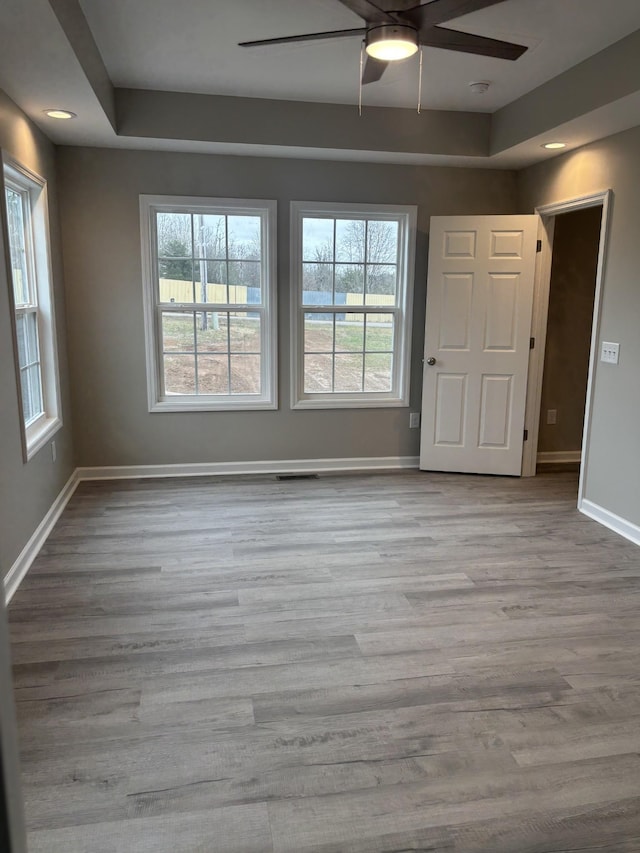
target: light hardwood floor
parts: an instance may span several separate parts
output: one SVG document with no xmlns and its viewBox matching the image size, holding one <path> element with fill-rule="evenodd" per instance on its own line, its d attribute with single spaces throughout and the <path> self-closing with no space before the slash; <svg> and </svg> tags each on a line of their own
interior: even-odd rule
<svg viewBox="0 0 640 853">
<path fill-rule="evenodd" d="M 557 853 L 561 851 L 640 852 L 640 549 L 576 512 L 576 475 L 560 473 L 524 480 L 411 472 L 281 482 L 268 478 L 117 481 L 81 484 L 11 605 L 10 614 L 30 853 L 481 853 Z"/>
</svg>

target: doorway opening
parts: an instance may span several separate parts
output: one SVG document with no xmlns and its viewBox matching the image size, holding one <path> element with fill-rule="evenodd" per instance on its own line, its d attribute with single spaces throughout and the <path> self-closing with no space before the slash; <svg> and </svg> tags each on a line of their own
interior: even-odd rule
<svg viewBox="0 0 640 853">
<path fill-rule="evenodd" d="M 545 351 L 543 372 L 536 462 L 538 470 L 579 470 L 580 465 L 589 362 L 602 208 L 595 206 L 557 215 L 555 219 Z"/>
<path fill-rule="evenodd" d="M 523 475 L 534 476 L 536 471 L 563 468 L 579 468 L 578 507 L 581 505 L 588 458 L 592 389 L 598 346 L 602 282 L 610 191 L 536 209 L 541 218 L 541 251 L 537 268 L 532 327 L 535 344 L 531 352 L 526 421 L 530 438 L 523 457 Z"/>
</svg>

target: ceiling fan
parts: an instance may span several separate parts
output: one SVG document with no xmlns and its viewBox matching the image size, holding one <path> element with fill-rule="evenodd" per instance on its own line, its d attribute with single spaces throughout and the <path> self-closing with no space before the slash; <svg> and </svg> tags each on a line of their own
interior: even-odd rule
<svg viewBox="0 0 640 853">
<path fill-rule="evenodd" d="M 393 5 L 410 7 L 385 10 L 369 0 L 337 0 L 365 21 L 366 27 L 281 37 L 243 42 L 239 46 L 248 47 L 358 36 L 364 36 L 367 58 L 362 75 L 362 84 L 374 82 L 381 78 L 389 63 L 413 55 L 421 45 L 510 60 L 516 60 L 528 49 L 524 46 L 450 29 L 439 25 L 462 15 L 495 5 L 503 0 L 435 0 L 419 5 L 409 6 L 413 0 L 396 0 Z"/>
</svg>

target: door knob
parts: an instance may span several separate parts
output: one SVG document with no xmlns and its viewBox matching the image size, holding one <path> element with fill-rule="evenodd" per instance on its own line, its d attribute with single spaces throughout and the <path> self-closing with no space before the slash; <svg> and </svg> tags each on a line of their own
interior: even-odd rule
<svg viewBox="0 0 640 853">
<path fill-rule="evenodd" d="M 426 361 L 427 365 L 432 366 L 436 364 L 436 360 L 435 357 L 430 357 L 426 359 Z"/>
</svg>

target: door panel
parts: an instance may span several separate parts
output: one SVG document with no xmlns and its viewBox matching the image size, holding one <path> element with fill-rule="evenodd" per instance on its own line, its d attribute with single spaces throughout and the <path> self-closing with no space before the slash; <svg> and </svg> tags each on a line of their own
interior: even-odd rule
<svg viewBox="0 0 640 853">
<path fill-rule="evenodd" d="M 439 329 L 439 349 L 469 350 L 470 317 L 471 313 L 473 279 L 472 275 L 449 275 L 445 274 L 442 279 L 442 308 Z"/>
<path fill-rule="evenodd" d="M 480 414 L 479 446 L 503 448 L 508 446 L 509 440 L 508 430 L 510 423 L 509 416 L 512 376 L 482 375 Z"/>
<path fill-rule="evenodd" d="M 475 230 L 465 231 L 457 231 L 453 228 L 444 232 L 443 251 L 443 257 L 452 259 L 469 258 L 475 258 L 476 250 L 476 234 Z"/>
<path fill-rule="evenodd" d="M 507 231 L 492 230 L 490 237 L 491 241 L 490 256 L 491 260 L 508 258 L 511 259 L 522 259 L 523 255 L 523 232 L 519 230 Z"/>
<path fill-rule="evenodd" d="M 437 386 L 435 424 L 435 441 L 437 445 L 461 446 L 463 440 L 466 394 L 466 376 L 462 375 L 442 374 L 437 377 Z"/>
<path fill-rule="evenodd" d="M 517 317 L 516 313 L 519 285 L 519 276 L 488 274 L 488 289 L 484 347 L 485 352 L 492 351 L 514 351 L 515 347 Z"/>
<path fill-rule="evenodd" d="M 521 465 L 538 216 L 480 216 L 476 217 L 433 217 L 431 222 L 427 303 L 420 468 L 431 470 L 520 475 Z M 435 359 L 435 365 L 429 366 L 427 359 Z"/>
</svg>

